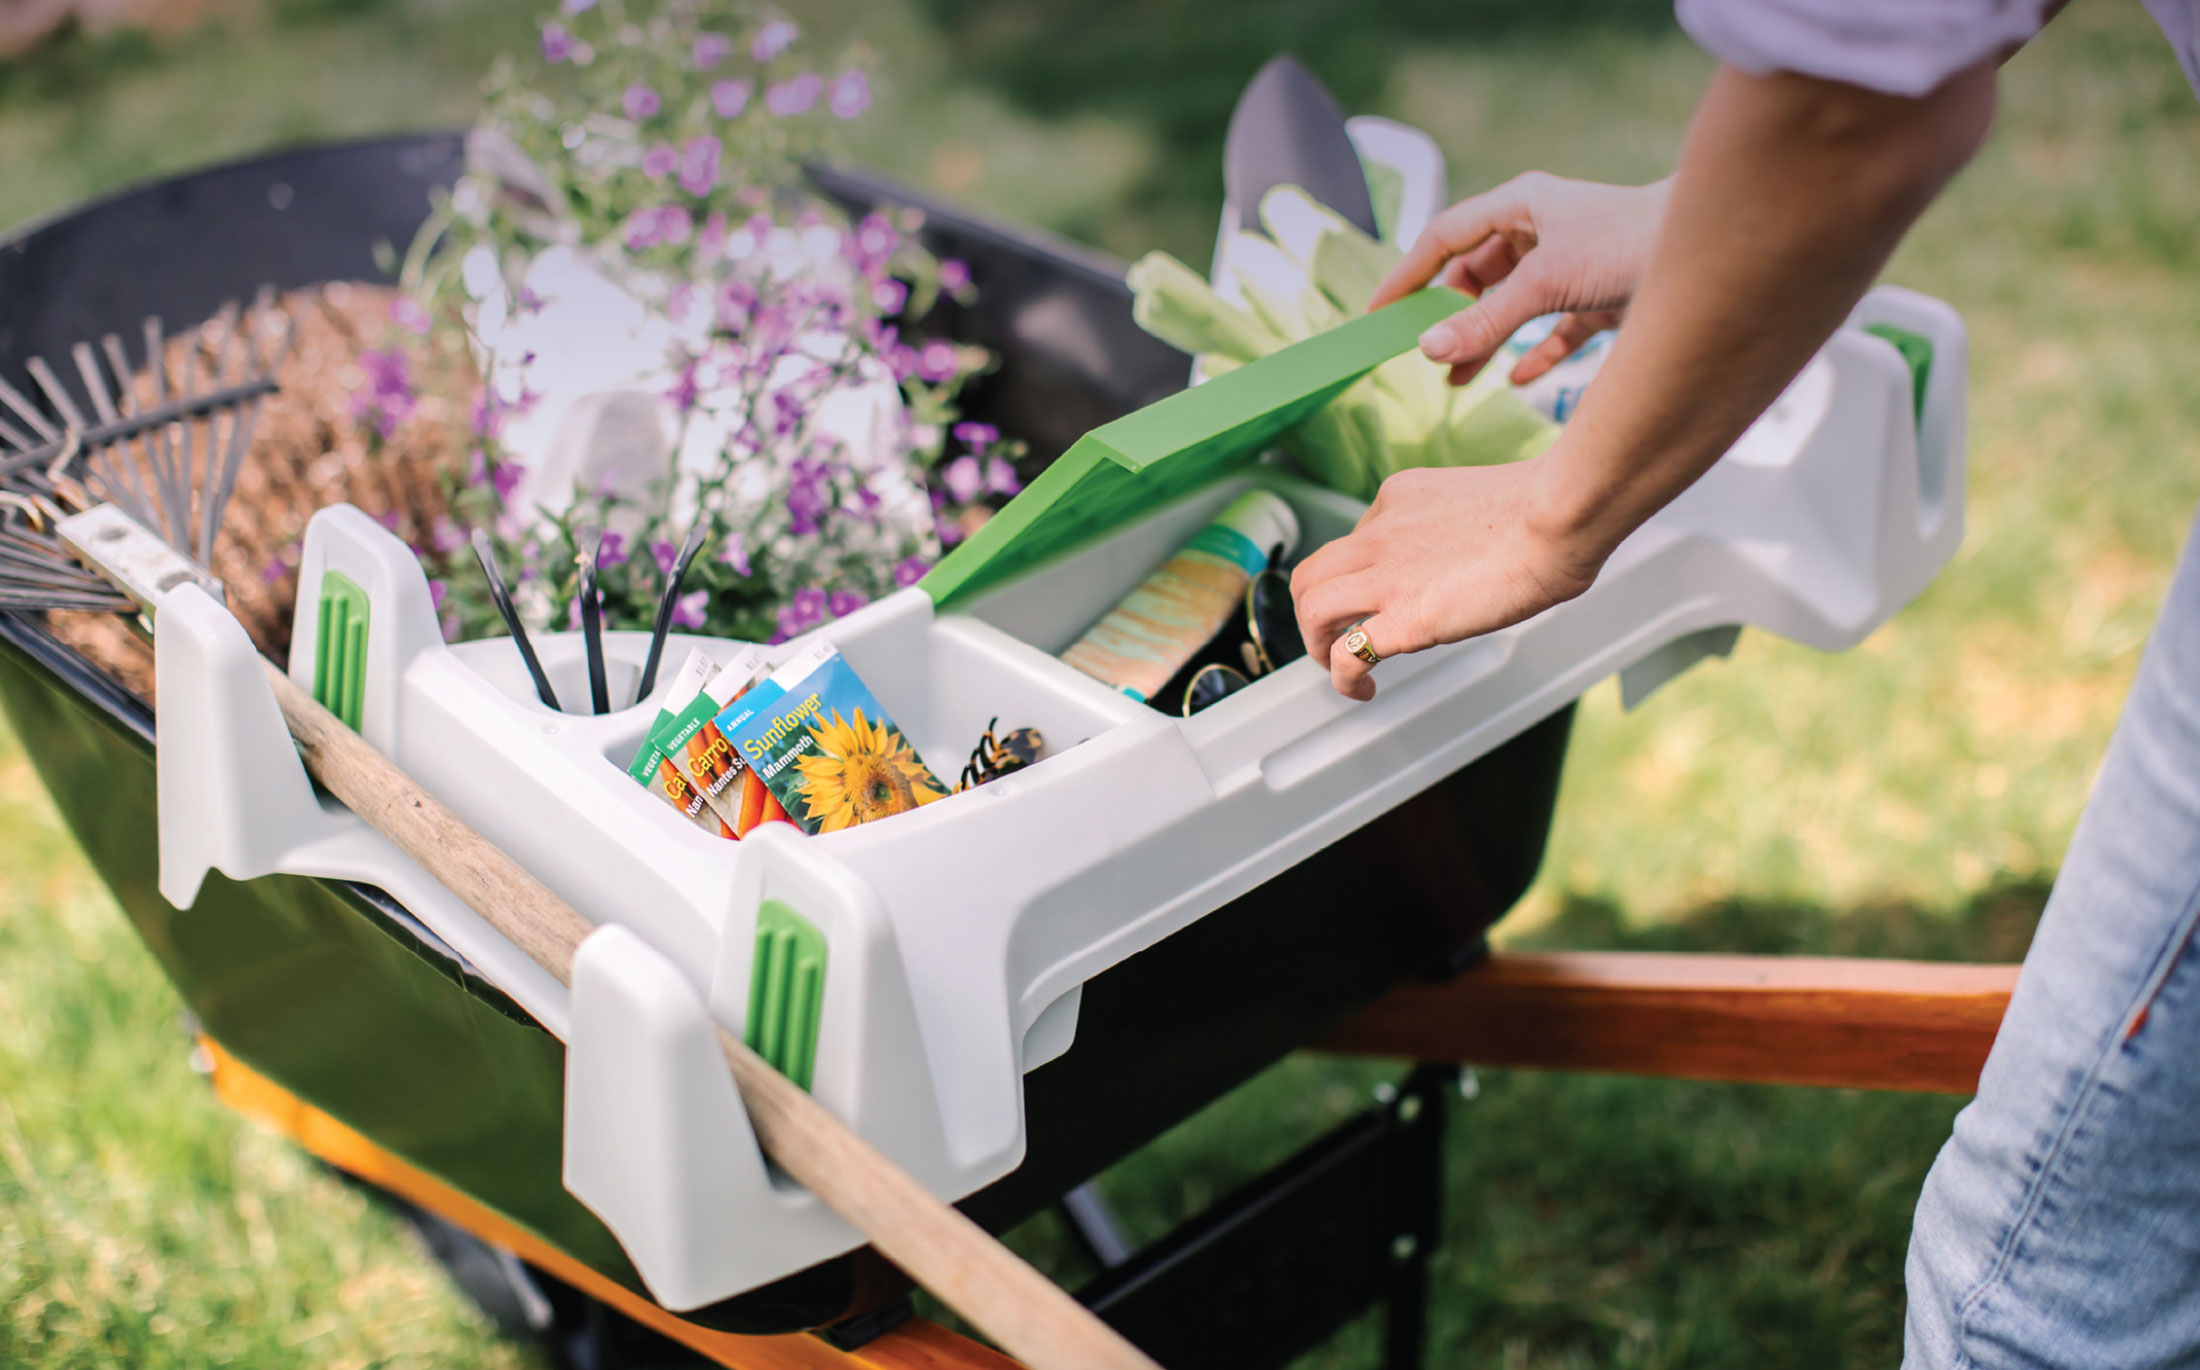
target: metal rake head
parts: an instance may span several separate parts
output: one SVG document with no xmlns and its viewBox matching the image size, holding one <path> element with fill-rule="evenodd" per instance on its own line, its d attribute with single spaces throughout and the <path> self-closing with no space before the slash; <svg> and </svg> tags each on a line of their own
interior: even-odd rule
<svg viewBox="0 0 2200 1370">
<path fill-rule="evenodd" d="M 54 537 L 52 524 L 61 513 L 111 502 L 202 566 L 211 565 L 214 543 L 257 424 L 261 399 L 278 388 L 273 373 L 296 340 L 295 320 L 276 306 L 272 287 L 263 287 L 249 311 L 232 306 L 172 341 L 164 338 L 158 317 L 143 322 L 145 364 L 135 369 L 117 335 L 75 345 L 69 354 L 81 386 L 78 393 L 41 357 L 25 365 L 44 406 L 0 378 L 0 608 L 125 608 L 128 602 L 80 567 Z"/>
</svg>

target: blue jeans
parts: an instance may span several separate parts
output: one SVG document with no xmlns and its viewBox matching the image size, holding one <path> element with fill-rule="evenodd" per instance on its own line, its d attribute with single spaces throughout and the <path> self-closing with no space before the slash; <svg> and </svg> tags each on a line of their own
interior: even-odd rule
<svg viewBox="0 0 2200 1370">
<path fill-rule="evenodd" d="M 1905 1370 L 2200 1366 L 2200 952 L 2193 933 L 2200 916 L 2200 548 L 2191 535 L 2090 800 L 2070 846 L 1972 1103 L 1962 1111 L 1920 1194 L 1909 1256 Z"/>
</svg>

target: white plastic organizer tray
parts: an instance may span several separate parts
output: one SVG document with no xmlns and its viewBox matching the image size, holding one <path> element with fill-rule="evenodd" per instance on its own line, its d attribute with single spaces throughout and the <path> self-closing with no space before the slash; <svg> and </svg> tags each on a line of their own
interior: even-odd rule
<svg viewBox="0 0 2200 1370">
<path fill-rule="evenodd" d="M 187 907 L 210 867 L 240 881 L 278 871 L 383 886 L 568 1045 L 565 1181 L 617 1234 L 658 1300 L 683 1310 L 733 1295 L 856 1246 L 856 1232 L 764 1166 L 708 1027 L 744 1025 L 759 907 L 780 900 L 822 932 L 828 953 L 812 1089 L 829 1108 L 946 1199 L 961 1198 L 1015 1168 L 1023 1151 L 1022 1073 L 1074 1046 L 1083 983 L 1278 873 L 1623 671 L 1635 696 L 1749 624 L 1828 651 L 1853 645 L 1917 593 L 1950 557 L 1961 533 L 1964 332 L 1949 308 L 1911 293 L 1881 288 L 1726 459 L 1621 547 L 1591 591 L 1524 624 L 1477 640 L 1383 663 L 1372 704 L 1337 698 L 1318 664 L 1302 660 L 1188 720 L 1166 716 L 1086 678 L 1053 657 L 1249 482 L 1270 486 L 1296 507 L 1307 550 L 1349 529 L 1361 506 L 1258 465 L 1242 466 L 1069 552 L 939 609 L 924 587 L 901 592 L 824 629 L 944 778 L 991 719 L 1043 730 L 1052 751 L 1032 768 L 896 818 L 816 838 L 770 824 L 739 844 L 707 836 L 629 780 L 624 768 L 660 707 L 656 700 L 601 717 L 555 714 L 537 702 L 508 640 L 445 646 L 422 572 L 403 544 L 349 506 L 318 514 L 304 547 L 293 676 L 309 687 L 322 573 L 339 568 L 370 600 L 361 732 L 443 801 L 597 923 L 565 992 L 351 814 L 313 793 L 238 623 L 196 592 L 180 592 L 157 623 L 161 890 Z M 1933 360 L 1920 408 L 1903 358 L 1866 326 L 1886 323 L 1930 340 Z M 563 698 L 585 698 L 577 637 L 539 642 Z M 611 635 L 613 698 L 637 679 L 643 636 Z M 729 657 L 737 644 L 673 639 L 671 665 L 692 645 Z"/>
</svg>

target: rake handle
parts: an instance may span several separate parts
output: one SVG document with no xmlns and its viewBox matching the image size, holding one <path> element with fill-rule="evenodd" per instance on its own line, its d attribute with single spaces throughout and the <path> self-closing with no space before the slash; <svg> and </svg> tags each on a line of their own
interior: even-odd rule
<svg viewBox="0 0 2200 1370">
<path fill-rule="evenodd" d="M 1033 1370 L 1159 1370 L 1155 1363 L 957 1210 L 939 1200 L 723 1027 L 717 1037 L 759 1141 L 771 1159 L 855 1226 L 880 1252 Z M 297 686 L 281 668 L 263 658 L 262 667 L 310 775 L 563 984 L 570 984 L 572 956 L 593 925 Z"/>
</svg>

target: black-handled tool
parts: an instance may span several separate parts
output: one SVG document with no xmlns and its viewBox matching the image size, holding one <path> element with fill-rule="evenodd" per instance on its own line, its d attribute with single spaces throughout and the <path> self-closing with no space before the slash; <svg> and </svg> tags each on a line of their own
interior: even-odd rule
<svg viewBox="0 0 2200 1370">
<path fill-rule="evenodd" d="M 635 704 L 647 697 L 653 690 L 661 663 L 663 649 L 685 578 L 708 536 L 710 526 L 708 514 L 699 514 L 689 531 L 670 571 L 656 612 L 650 646 L 636 690 Z"/>
<path fill-rule="evenodd" d="M 601 608 L 597 588 L 598 562 L 603 536 L 601 527 L 591 524 L 581 526 L 576 535 L 579 572 L 578 590 L 580 617 L 586 654 L 593 713 L 601 715 L 611 711 L 605 665 Z"/>
<path fill-rule="evenodd" d="M 554 710 L 563 712 L 561 704 L 532 645 L 530 637 L 514 606 L 487 531 L 477 528 L 471 533 L 471 546 L 485 574 L 492 599 L 517 647 L 542 703 Z"/>
</svg>

